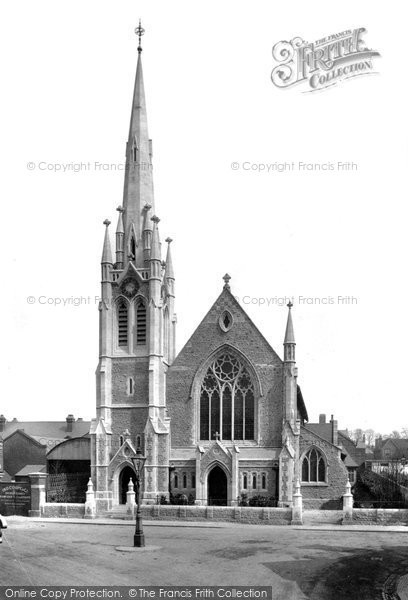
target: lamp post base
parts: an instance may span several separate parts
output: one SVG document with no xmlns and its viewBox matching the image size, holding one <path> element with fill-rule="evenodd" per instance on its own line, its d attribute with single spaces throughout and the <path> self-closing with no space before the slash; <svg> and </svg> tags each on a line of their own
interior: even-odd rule
<svg viewBox="0 0 408 600">
<path fill-rule="evenodd" d="M 142 533 L 138 533 L 134 535 L 134 547 L 144 547 L 145 545 L 145 541 L 144 534 Z"/>
</svg>

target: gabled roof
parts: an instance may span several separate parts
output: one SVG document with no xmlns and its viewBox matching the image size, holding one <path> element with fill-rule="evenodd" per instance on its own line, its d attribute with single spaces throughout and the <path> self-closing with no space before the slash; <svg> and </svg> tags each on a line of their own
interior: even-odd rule
<svg viewBox="0 0 408 600">
<path fill-rule="evenodd" d="M 66 421 L 14 421 L 6 421 L 3 436 L 4 440 L 16 431 L 19 430 L 31 437 L 41 444 L 46 444 L 47 440 L 62 441 L 67 438 L 83 436 L 89 432 L 91 422 L 79 420 L 72 422 L 72 432 L 67 432 L 67 425 Z"/>
<path fill-rule="evenodd" d="M 4 442 L 6 442 L 12 438 L 12 437 L 19 436 L 26 438 L 31 441 L 30 442 L 30 443 L 41 448 L 47 449 L 46 448 L 46 444 L 43 444 L 33 437 L 29 435 L 23 430 L 21 430 L 17 429 L 8 435 L 4 438 Z"/>
<path fill-rule="evenodd" d="M 26 466 L 22 468 L 19 472 L 14 475 L 14 477 L 21 476 L 27 476 L 31 473 L 45 473 L 46 471 L 46 466 L 44 465 L 26 465 Z"/>
<path fill-rule="evenodd" d="M 385 443 L 389 442 L 393 443 L 398 450 L 402 452 L 408 452 L 408 439 L 406 438 L 386 438 L 388 439 L 384 440 L 383 445 L 383 447 Z"/>
<path fill-rule="evenodd" d="M 309 423 L 308 423 L 304 425 L 301 425 L 301 430 L 304 429 L 311 433 L 316 437 L 328 443 L 334 447 L 339 449 L 339 446 L 337 446 L 330 441 L 332 440 L 323 437 L 309 427 Z M 342 447 L 342 454 L 345 455 L 347 454 L 345 450 Z"/>
<path fill-rule="evenodd" d="M 283 364 L 283 361 L 272 347 L 268 341 L 251 319 L 238 301 L 227 287 L 224 287 L 222 291 L 200 322 L 192 334 L 178 354 L 172 366 L 176 364 L 178 360 L 183 354 L 185 348 L 189 347 L 201 328 L 207 323 L 209 315 L 211 314 L 224 299 L 227 299 L 238 312 L 242 314 L 254 330 L 260 337 L 275 358 L 277 363 Z"/>
<path fill-rule="evenodd" d="M 327 441 L 332 443 L 332 427 L 331 423 L 307 423 L 307 429 Z"/>
<path fill-rule="evenodd" d="M 12 477 L 11 476 L 8 472 L 4 470 L 2 473 L 2 477 L 0 478 L 0 482 L 10 482 L 12 481 Z"/>
</svg>

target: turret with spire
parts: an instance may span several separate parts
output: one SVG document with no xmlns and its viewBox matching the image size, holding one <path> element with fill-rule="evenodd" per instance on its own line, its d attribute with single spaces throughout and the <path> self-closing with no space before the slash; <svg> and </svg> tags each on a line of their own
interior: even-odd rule
<svg viewBox="0 0 408 600">
<path fill-rule="evenodd" d="M 293 305 L 291 301 L 287 304 L 288 310 L 288 314 L 284 342 L 284 363 L 285 393 L 286 419 L 294 428 L 297 416 L 297 371 L 295 357 L 295 345 L 296 347 L 294 332 L 292 317 L 292 309 Z"/>
<path fill-rule="evenodd" d="M 288 311 L 287 323 L 284 342 L 284 358 L 285 362 L 295 362 L 295 348 L 296 344 L 295 341 L 291 310 L 293 306 L 292 302 L 288 302 L 287 306 L 289 310 Z"/>
</svg>

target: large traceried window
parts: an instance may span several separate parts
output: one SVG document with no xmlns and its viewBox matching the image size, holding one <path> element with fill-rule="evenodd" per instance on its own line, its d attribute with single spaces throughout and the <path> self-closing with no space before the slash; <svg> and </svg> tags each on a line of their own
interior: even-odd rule
<svg viewBox="0 0 408 600">
<path fill-rule="evenodd" d="M 324 459 L 322 455 L 318 449 L 313 446 L 306 454 L 303 459 L 302 464 L 302 482 L 311 482 L 309 483 L 318 482 L 326 482 L 326 464 Z"/>
<path fill-rule="evenodd" d="M 223 440 L 253 440 L 255 435 L 254 427 L 255 415 L 255 399 L 254 386 L 250 375 L 246 367 L 233 354 L 226 352 L 217 357 L 209 367 L 202 381 L 200 392 L 200 440 L 213 440 L 219 438 Z"/>
</svg>

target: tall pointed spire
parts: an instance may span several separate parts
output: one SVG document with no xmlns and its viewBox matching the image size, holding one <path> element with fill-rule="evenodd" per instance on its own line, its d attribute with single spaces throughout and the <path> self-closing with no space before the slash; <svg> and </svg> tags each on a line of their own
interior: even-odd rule
<svg viewBox="0 0 408 600">
<path fill-rule="evenodd" d="M 135 31 L 139 38 L 137 66 L 126 154 L 126 165 L 123 200 L 124 216 L 124 229 L 125 233 L 124 248 L 130 248 L 133 224 L 136 237 L 136 252 L 135 261 L 137 267 L 142 267 L 144 263 L 142 237 L 144 223 L 143 212 L 145 204 L 151 204 L 154 212 L 153 177 L 152 172 L 152 145 L 148 133 L 147 116 L 142 65 L 141 54 L 141 36 L 145 33 L 139 21 L 139 26 Z"/>
</svg>

